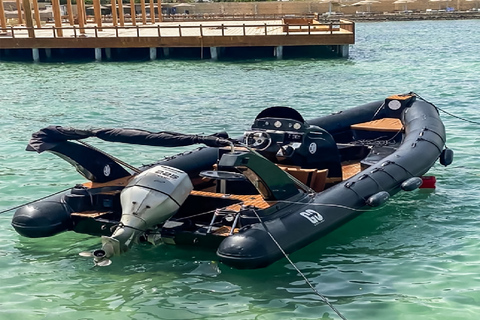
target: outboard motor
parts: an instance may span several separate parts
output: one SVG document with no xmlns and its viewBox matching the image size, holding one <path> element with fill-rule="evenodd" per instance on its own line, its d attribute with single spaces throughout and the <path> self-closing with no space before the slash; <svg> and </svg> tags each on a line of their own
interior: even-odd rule
<svg viewBox="0 0 480 320">
<path fill-rule="evenodd" d="M 131 245 L 138 240 L 139 236 L 149 229 L 163 223 L 174 215 L 193 189 L 193 186 L 187 173 L 183 171 L 169 166 L 159 165 L 143 172 L 132 179 L 121 193 L 120 197 L 122 208 L 122 217 L 119 225 L 110 237 L 102 236 L 102 249 L 94 250 L 93 255 L 96 265 L 107 265 L 111 263 L 109 259 L 111 256 L 120 254 L 128 250 Z"/>
</svg>

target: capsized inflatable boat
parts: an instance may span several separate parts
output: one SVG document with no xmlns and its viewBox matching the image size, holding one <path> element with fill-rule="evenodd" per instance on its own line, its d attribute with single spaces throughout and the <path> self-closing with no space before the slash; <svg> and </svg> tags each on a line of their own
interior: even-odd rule
<svg viewBox="0 0 480 320">
<path fill-rule="evenodd" d="M 225 134 L 206 136 L 185 135 L 172 132 L 155 133 L 132 129 L 101 129 L 83 130 L 51 126 L 34 133 L 27 148 L 38 152 L 49 151 L 68 161 L 89 181 L 64 192 L 23 206 L 14 213 L 12 225 L 19 234 L 31 238 L 48 237 L 67 230 L 102 237 L 102 247 L 91 253 L 97 265 L 109 265 L 111 257 L 125 252 L 134 244 L 142 241 L 210 248 L 216 252 L 220 261 L 235 268 L 257 268 L 264 267 L 305 246 L 356 217 L 366 208 L 380 206 L 400 190 L 411 191 L 423 185 L 422 177 L 439 158 L 442 165 L 449 165 L 453 159 L 453 152 L 445 147 L 445 130 L 435 106 L 413 94 L 398 95 L 333 114 L 307 121 L 295 110 L 287 107 L 273 107 L 263 110 L 243 137 L 232 139 Z M 90 136 L 108 141 L 159 146 L 177 146 L 202 143 L 208 146 L 169 157 L 147 166 L 136 169 L 82 141 Z"/>
</svg>

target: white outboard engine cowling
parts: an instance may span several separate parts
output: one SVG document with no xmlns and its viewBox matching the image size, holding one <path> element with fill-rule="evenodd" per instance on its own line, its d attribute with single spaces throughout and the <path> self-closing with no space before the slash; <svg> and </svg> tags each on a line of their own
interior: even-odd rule
<svg viewBox="0 0 480 320">
<path fill-rule="evenodd" d="M 187 173 L 179 169 L 162 165 L 158 165 L 141 173 L 132 179 L 121 193 L 120 197 L 122 208 L 122 217 L 119 225 L 110 237 L 102 237 L 102 249 L 97 251 L 104 251 L 100 254 L 107 258 L 125 252 L 146 230 L 164 222 L 174 215 L 193 189 L 193 186 Z"/>
</svg>

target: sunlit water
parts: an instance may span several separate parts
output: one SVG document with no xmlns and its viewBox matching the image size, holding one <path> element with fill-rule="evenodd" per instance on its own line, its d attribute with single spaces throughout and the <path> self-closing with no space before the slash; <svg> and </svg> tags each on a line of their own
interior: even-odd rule
<svg viewBox="0 0 480 320">
<path fill-rule="evenodd" d="M 134 127 L 153 131 L 168 130 L 189 133 L 213 133 L 224 129 L 234 136 L 241 134 L 264 107 L 286 105 L 297 109 L 308 119 L 396 94 L 414 91 L 443 109 L 460 117 L 479 122 L 480 70 L 480 20 L 370 23 L 357 23 L 357 43 L 351 47 L 350 59 L 318 59 L 229 61 L 223 62 L 163 60 L 138 63 L 0 63 L 0 211 L 64 189 L 84 180 L 68 164 L 52 155 L 23 151 L 32 132 L 49 125 L 88 127 Z M 340 319 L 311 290 L 285 259 L 261 270 L 234 270 L 217 263 L 214 253 L 166 246 L 138 246 L 106 268 L 92 268 L 92 260 L 78 256 L 79 252 L 99 247 L 100 239 L 68 232 L 45 240 L 20 237 L 10 225 L 12 212 L 0 214 L 0 319 L 117 319 Z M 480 312 L 480 175 L 478 160 L 480 124 L 469 123 L 442 113 L 448 135 L 448 146 L 455 151 L 455 162 L 447 168 L 437 165 L 429 173 L 437 177 L 437 188 L 434 192 L 417 191 L 398 195 L 379 210 L 368 212 L 322 239 L 291 255 L 292 259 L 316 288 L 334 304 L 347 319 L 477 319 Z M 183 150 L 91 142 L 133 165 L 140 165 Z"/>
</svg>

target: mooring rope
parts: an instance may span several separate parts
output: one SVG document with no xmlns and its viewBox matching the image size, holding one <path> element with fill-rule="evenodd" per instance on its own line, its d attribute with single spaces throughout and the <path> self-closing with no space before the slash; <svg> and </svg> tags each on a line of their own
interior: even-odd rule
<svg viewBox="0 0 480 320">
<path fill-rule="evenodd" d="M 270 231 L 268 229 L 266 225 L 255 210 L 253 210 L 253 211 L 265 230 L 272 240 L 295 270 L 301 275 L 304 280 L 309 286 L 317 296 L 319 296 L 321 300 L 335 312 L 341 319 L 346 320 L 347 320 L 345 316 L 342 315 L 330 301 L 316 289 L 308 279 L 288 256 L 281 246 Z"/>
<path fill-rule="evenodd" d="M 414 95 L 423 101 L 431 105 L 438 110 L 439 110 L 450 116 L 458 119 L 463 121 L 475 124 L 480 125 L 480 122 L 464 118 L 453 114 L 437 106 L 433 103 L 427 100 L 416 93 L 415 92 L 411 92 L 409 93 Z"/>
<path fill-rule="evenodd" d="M 17 209 L 22 207 L 33 203 L 39 201 L 43 200 L 47 198 L 58 194 L 66 191 L 70 189 L 72 189 L 72 187 L 70 187 L 63 190 L 58 191 L 54 193 L 37 199 L 31 201 L 5 210 L 1 211 L 0 210 L 0 214 L 1 214 Z"/>
</svg>

